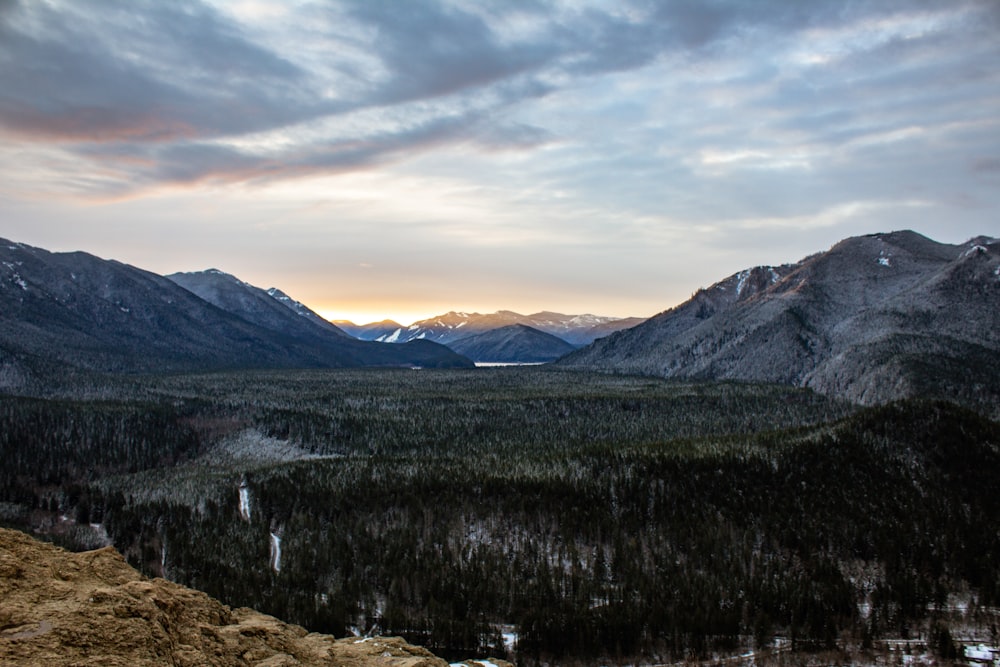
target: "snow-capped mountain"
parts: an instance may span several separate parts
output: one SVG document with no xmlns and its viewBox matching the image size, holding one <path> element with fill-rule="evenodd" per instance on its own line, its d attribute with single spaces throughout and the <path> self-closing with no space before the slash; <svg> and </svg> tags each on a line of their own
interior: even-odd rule
<svg viewBox="0 0 1000 667">
<path fill-rule="evenodd" d="M 402 324 L 389 319 L 381 321 L 362 325 L 355 324 L 347 320 L 334 320 L 332 323 L 340 329 L 350 335 L 361 340 L 374 341 L 401 328 Z"/>
<path fill-rule="evenodd" d="M 397 326 L 387 330 L 386 325 L 396 323 L 386 322 L 367 326 L 358 337 L 381 342 L 399 343 L 424 339 L 446 344 L 452 341 L 511 325 L 525 325 L 557 337 L 573 345 L 584 345 L 610 333 L 636 325 L 644 320 L 640 318 L 620 318 L 587 314 L 571 315 L 544 311 L 530 315 L 524 315 L 508 310 L 503 310 L 490 314 L 470 313 L 453 311 L 417 322 L 407 327 Z M 358 330 L 363 328 L 348 322 L 336 322 L 346 331 Z"/>
</svg>

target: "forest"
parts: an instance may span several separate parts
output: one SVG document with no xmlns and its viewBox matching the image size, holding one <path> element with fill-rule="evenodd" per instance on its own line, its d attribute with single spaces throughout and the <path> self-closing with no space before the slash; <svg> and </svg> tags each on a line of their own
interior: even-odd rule
<svg viewBox="0 0 1000 667">
<path fill-rule="evenodd" d="M 952 403 L 911 400 L 865 409 L 803 390 L 773 385 L 691 382 L 535 368 L 461 370 L 278 371 L 169 376 L 91 378 L 37 397 L 0 396 L 0 523 L 42 534 L 69 547 L 88 548 L 110 541 L 143 571 L 204 590 L 232 606 L 250 606 L 321 632 L 399 635 L 447 657 L 499 656 L 525 664 L 576 664 L 703 659 L 788 644 L 793 651 L 866 650 L 885 638 L 926 637 L 941 657 L 954 657 L 952 634 L 970 623 L 990 627 L 1000 594 L 1000 424 Z"/>
</svg>

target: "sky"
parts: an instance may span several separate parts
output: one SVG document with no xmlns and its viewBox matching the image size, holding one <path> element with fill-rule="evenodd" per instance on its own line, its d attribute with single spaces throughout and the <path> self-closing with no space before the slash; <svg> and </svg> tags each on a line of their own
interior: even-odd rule
<svg viewBox="0 0 1000 667">
<path fill-rule="evenodd" d="M 1000 0 L 551 0 L 169 0 L 0 0 L 0 237 L 57 251 L 82 250 L 160 273 L 218 268 L 259 287 L 278 287 L 330 319 L 412 321 L 451 310 L 489 312 L 501 309 L 647 317 L 680 303 L 696 291 L 746 267 L 793 262 L 854 235 L 909 228 L 949 244 L 1000 231 Z"/>
</svg>

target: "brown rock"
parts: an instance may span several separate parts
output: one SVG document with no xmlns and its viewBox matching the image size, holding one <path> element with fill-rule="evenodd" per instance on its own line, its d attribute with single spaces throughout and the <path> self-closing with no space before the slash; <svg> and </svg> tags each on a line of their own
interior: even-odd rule
<svg viewBox="0 0 1000 667">
<path fill-rule="evenodd" d="M 246 608 L 233 610 L 202 593 L 162 579 L 148 579 L 136 571 L 111 547 L 83 553 L 71 553 L 13 530 L 0 529 L 0 664 L 55 667 L 124 666 L 232 666 L 279 667 L 333 665 L 340 667 L 449 667 L 445 661 L 398 638 L 340 639 L 314 633 Z M 469 661 L 469 667 L 482 667 Z M 506 667 L 507 663 L 490 661 Z"/>
</svg>

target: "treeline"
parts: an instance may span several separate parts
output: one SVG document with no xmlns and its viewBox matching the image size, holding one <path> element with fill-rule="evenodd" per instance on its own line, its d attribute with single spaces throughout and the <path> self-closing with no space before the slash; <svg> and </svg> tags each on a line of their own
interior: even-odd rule
<svg viewBox="0 0 1000 667">
<path fill-rule="evenodd" d="M 233 605 L 250 605 L 312 629 L 342 635 L 353 630 L 403 635 L 446 656 L 503 655 L 506 632 L 520 663 L 683 658 L 770 644 L 776 634 L 787 637 L 798 647 L 827 647 L 846 638 L 861 645 L 883 636 L 904 636 L 934 621 L 932 609 L 955 591 L 972 589 L 981 605 L 1000 604 L 1000 425 L 949 404 L 908 402 L 847 415 L 849 408 L 797 390 L 729 384 L 674 384 L 635 378 L 537 372 L 441 373 L 389 371 L 152 378 L 144 396 L 161 396 L 159 404 L 95 405 L 88 438 L 109 429 L 104 446 L 137 463 L 136 474 L 83 476 L 85 490 L 118 547 L 142 569 L 200 588 Z M 304 452 L 340 457 L 214 468 L 194 456 L 243 427 L 297 442 Z M 161 458 L 144 455 L 143 432 L 156 442 L 153 425 L 163 434 Z M 11 413 L 26 417 L 21 433 L 46 409 L 29 401 Z M 249 486 L 250 521 L 240 517 L 238 486 Z M 271 567 L 272 533 L 281 538 L 280 572 Z M 61 433 L 60 402 L 45 433 Z M 111 415 L 128 434 L 115 435 Z M 30 440 L 44 450 L 49 439 Z"/>
<path fill-rule="evenodd" d="M 195 456 L 199 453 L 200 440 L 175 407 L 158 404 L 134 404 L 40 400 L 28 398 L 0 397 L 0 499 L 13 503 L 56 510 L 59 502 L 52 494 L 69 495 L 62 502 L 69 508 L 76 508 L 88 494 L 87 485 L 109 474 L 130 473 L 156 467 L 170 467 Z"/>
</svg>

